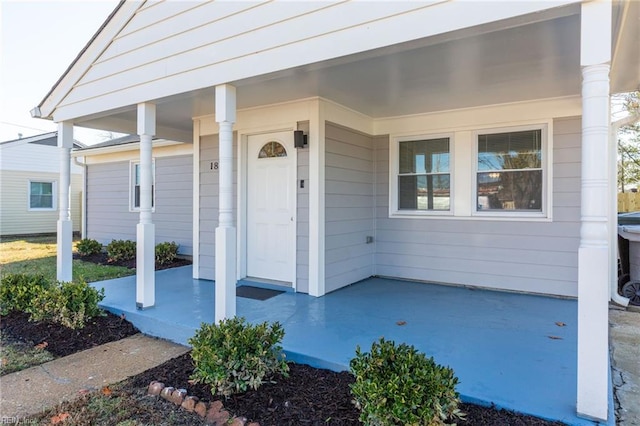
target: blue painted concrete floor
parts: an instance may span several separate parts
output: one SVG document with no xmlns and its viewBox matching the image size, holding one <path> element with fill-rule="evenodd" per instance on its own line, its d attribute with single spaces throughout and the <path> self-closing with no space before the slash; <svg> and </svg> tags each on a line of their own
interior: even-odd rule
<svg viewBox="0 0 640 426">
<path fill-rule="evenodd" d="M 368 350 L 372 342 L 380 337 L 410 344 L 442 364 L 452 367 L 460 380 L 458 388 L 463 401 L 499 407 L 575 425 L 591 425 L 595 424 L 575 416 L 576 386 L 577 302 L 572 300 L 377 278 L 371 278 L 318 298 L 289 291 L 264 301 L 237 298 L 237 314 L 252 322 L 279 321 L 285 328 L 284 348 L 289 360 L 335 370 L 346 370 L 358 344 Z M 156 272 L 156 306 L 142 311 L 135 310 L 135 276 L 94 283 L 95 287 L 105 287 L 105 296 L 102 306 L 117 315 L 122 313 L 144 333 L 185 344 L 202 322 L 214 322 L 214 281 L 193 280 L 191 266 Z M 615 424 L 612 414 L 610 424 Z"/>
</svg>

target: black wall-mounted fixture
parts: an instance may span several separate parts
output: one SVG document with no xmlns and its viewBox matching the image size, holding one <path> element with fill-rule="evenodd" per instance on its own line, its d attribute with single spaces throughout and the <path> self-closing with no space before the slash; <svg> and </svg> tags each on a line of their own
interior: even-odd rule
<svg viewBox="0 0 640 426">
<path fill-rule="evenodd" d="M 302 130 L 295 130 L 294 133 L 294 147 L 297 148 L 304 148 L 308 143 L 307 139 L 307 135 L 304 134 Z"/>
</svg>

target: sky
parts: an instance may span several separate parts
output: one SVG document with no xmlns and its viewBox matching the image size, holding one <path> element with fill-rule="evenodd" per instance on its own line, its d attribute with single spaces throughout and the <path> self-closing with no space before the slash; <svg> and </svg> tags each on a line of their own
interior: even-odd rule
<svg viewBox="0 0 640 426">
<path fill-rule="evenodd" d="M 49 120 L 33 119 L 30 115 L 30 110 L 38 105 L 82 49 L 117 5 L 119 0 L 89 0 L 75 1 L 45 0 L 39 1 L 17 0 L 0 0 L 0 142 L 19 138 L 19 132 L 25 137 L 56 130 L 56 124 Z M 106 132 L 75 127 L 74 139 L 90 144 L 100 142 L 107 138 Z"/>
</svg>

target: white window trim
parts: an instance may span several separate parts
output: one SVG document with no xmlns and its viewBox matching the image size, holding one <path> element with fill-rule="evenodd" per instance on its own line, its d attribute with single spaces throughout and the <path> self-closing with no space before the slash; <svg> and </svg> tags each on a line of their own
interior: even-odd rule
<svg viewBox="0 0 640 426">
<path fill-rule="evenodd" d="M 472 150 L 471 148 L 473 169 L 471 187 L 471 194 L 472 216 L 476 217 L 513 218 L 550 218 L 552 195 L 552 153 L 551 130 L 552 126 L 550 122 L 543 123 L 479 129 L 472 132 Z M 542 207 L 541 211 L 530 212 L 524 211 L 494 210 L 478 210 L 477 205 L 477 188 L 478 162 L 478 136 L 481 134 L 493 134 L 524 131 L 530 130 L 541 130 L 541 141 L 542 159 L 541 163 L 542 175 Z"/>
<path fill-rule="evenodd" d="M 389 172 L 389 217 L 427 217 L 432 216 L 441 217 L 454 216 L 455 184 L 454 180 L 455 166 L 455 148 L 454 133 L 436 133 L 428 134 L 421 134 L 394 136 L 390 137 Z M 449 138 L 449 157 L 450 165 L 449 169 L 450 183 L 450 209 L 446 211 L 442 210 L 400 210 L 398 207 L 398 187 L 399 165 L 399 143 L 405 142 L 434 139 L 441 139 L 444 138 Z"/>
<path fill-rule="evenodd" d="M 388 175 L 389 205 L 389 218 L 454 220 L 551 222 L 553 217 L 553 118 L 540 119 L 505 123 L 491 123 L 468 126 L 463 125 L 455 129 L 446 128 L 430 133 L 424 131 L 420 132 L 389 134 L 389 171 Z M 476 199 L 477 169 L 477 135 L 492 132 L 526 130 L 541 129 L 543 142 L 543 201 L 542 212 L 486 211 L 477 211 Z M 450 137 L 451 211 L 407 211 L 397 209 L 398 198 L 397 181 L 399 168 L 398 159 L 399 142 L 440 137 Z M 457 170 L 457 165 L 463 169 Z"/>
<path fill-rule="evenodd" d="M 135 207 L 135 166 L 140 164 L 140 160 L 131 160 L 129 166 L 129 212 L 139 212 L 141 207 Z M 153 197 L 152 212 L 155 212 L 157 202 L 156 193 L 155 166 L 155 157 L 152 160 L 152 179 Z"/>
<path fill-rule="evenodd" d="M 52 211 L 56 211 L 57 207 L 58 195 L 57 182 L 56 180 L 48 179 L 29 179 L 27 183 L 27 210 L 35 212 Z M 31 207 L 31 183 L 52 183 L 52 207 L 39 208 L 37 207 Z"/>
</svg>

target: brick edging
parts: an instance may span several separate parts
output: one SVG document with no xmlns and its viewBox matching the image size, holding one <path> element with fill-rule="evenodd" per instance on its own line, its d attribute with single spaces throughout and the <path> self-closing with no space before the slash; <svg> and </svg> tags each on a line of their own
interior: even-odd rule
<svg viewBox="0 0 640 426">
<path fill-rule="evenodd" d="M 195 413 L 204 419 L 207 424 L 213 426 L 260 426 L 259 422 L 252 422 L 247 424 L 247 419 L 243 417 L 232 416 L 224 407 L 223 403 L 218 400 L 208 403 L 200 400 L 195 396 L 189 396 L 186 389 L 176 389 L 161 382 L 153 380 L 149 385 L 147 393 L 149 395 L 158 396 L 179 406 L 189 412 Z"/>
</svg>

